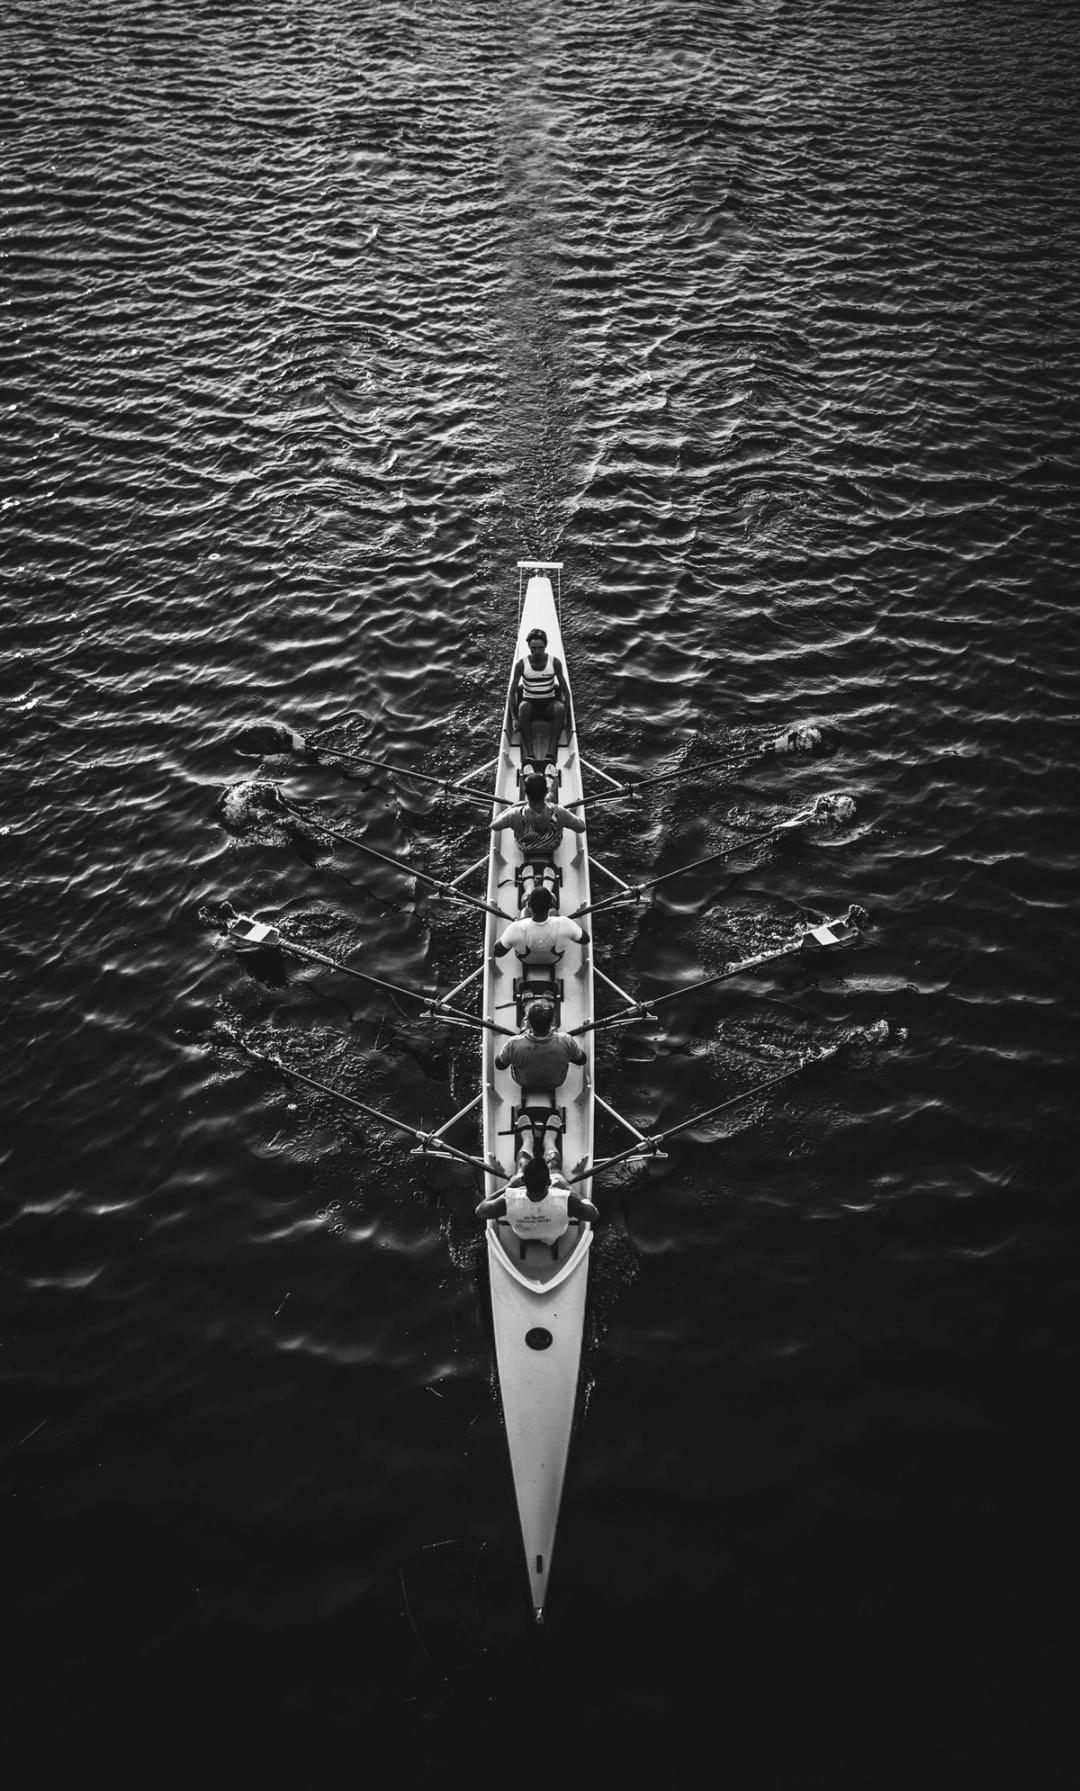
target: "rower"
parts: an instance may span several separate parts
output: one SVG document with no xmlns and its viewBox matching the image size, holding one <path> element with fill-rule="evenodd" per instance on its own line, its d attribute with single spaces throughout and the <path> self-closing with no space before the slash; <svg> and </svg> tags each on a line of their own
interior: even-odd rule
<svg viewBox="0 0 1080 1791">
<path fill-rule="evenodd" d="M 527 658 L 518 661 L 514 669 L 509 696 L 510 715 L 519 728 L 523 760 L 542 767 L 545 757 L 536 752 L 533 724 L 540 722 L 550 724 L 547 759 L 555 760 L 565 718 L 570 712 L 570 693 L 560 660 L 548 652 L 548 637 L 543 629 L 535 628 L 526 636 Z"/>
<path fill-rule="evenodd" d="M 573 918 L 551 913 L 555 898 L 546 886 L 537 883 L 530 891 L 522 916 L 508 925 L 494 946 L 494 957 L 501 958 L 513 950 L 524 967 L 553 966 L 559 962 L 568 944 L 588 944 L 588 936 Z"/>
<path fill-rule="evenodd" d="M 588 1061 L 580 1042 L 569 1034 L 551 1029 L 555 1011 L 547 1000 L 533 1000 L 526 1011 L 524 1029 L 506 1042 L 495 1057 L 495 1068 L 501 1070 L 509 1068 L 526 1096 L 543 1092 L 550 1096 L 565 1081 L 570 1064 L 583 1065 Z"/>
<path fill-rule="evenodd" d="M 542 881 L 545 873 L 551 871 L 553 858 L 561 843 L 565 827 L 579 834 L 585 832 L 585 820 L 549 799 L 547 780 L 541 773 L 533 773 L 523 782 L 527 802 L 501 811 L 491 822 L 491 833 L 511 827 L 526 864 L 532 870 L 537 881 Z"/>
<path fill-rule="evenodd" d="M 515 1235 L 525 1243 L 532 1241 L 554 1244 L 567 1232 L 571 1219 L 596 1221 L 600 1214 L 592 1202 L 574 1192 L 560 1170 L 553 1170 L 545 1160 L 530 1156 L 524 1165 L 507 1184 L 503 1191 L 480 1202 L 474 1211 L 483 1219 L 506 1218 Z"/>
</svg>

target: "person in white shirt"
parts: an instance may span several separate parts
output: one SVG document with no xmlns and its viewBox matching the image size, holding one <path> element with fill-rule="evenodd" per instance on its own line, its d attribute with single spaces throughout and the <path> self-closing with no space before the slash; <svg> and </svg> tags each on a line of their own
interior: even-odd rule
<svg viewBox="0 0 1080 1791">
<path fill-rule="evenodd" d="M 561 1170 L 558 1140 L 561 1123 L 557 1115 L 552 1115 L 544 1128 L 544 1158 L 534 1156 L 530 1126 L 527 1120 L 519 1121 L 519 1129 L 529 1128 L 523 1139 L 515 1173 L 503 1191 L 480 1202 L 476 1209 L 477 1216 L 486 1219 L 505 1217 L 518 1238 L 554 1243 L 567 1231 L 571 1219 L 597 1220 L 600 1213 L 592 1202 L 573 1192 Z"/>
<path fill-rule="evenodd" d="M 547 886 L 535 885 L 529 894 L 527 908 L 519 919 L 510 923 L 494 946 L 494 957 L 501 958 L 513 950 L 525 966 L 551 966 L 561 959 L 568 944 L 588 944 L 588 934 L 570 917 L 551 914 L 554 898 Z"/>
</svg>

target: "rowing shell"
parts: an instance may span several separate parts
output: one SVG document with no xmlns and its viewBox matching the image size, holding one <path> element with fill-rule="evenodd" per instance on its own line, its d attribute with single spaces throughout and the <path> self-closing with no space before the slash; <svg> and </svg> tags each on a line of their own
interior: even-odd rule
<svg viewBox="0 0 1080 1791">
<path fill-rule="evenodd" d="M 539 1623 L 544 1611 L 578 1386 L 592 1228 L 586 1221 L 573 1221 L 557 1246 L 520 1240 L 504 1219 L 488 1221 L 487 1238 L 497 1371 L 534 1614 Z M 484 1159 L 512 1171 L 516 1148 L 512 1125 L 523 1095 L 509 1071 L 496 1070 L 494 1060 L 502 1040 L 486 1032 L 483 1065 Z M 588 1062 L 572 1066 L 554 1098 L 564 1118 L 563 1171 L 592 1160 L 593 1130 L 592 1033 L 582 1038 Z M 521 562 L 531 572 L 521 605 L 513 664 L 527 656 L 526 635 L 537 626 L 547 633 L 549 653 L 565 663 L 558 608 L 548 573 L 555 563 Z M 556 1026 L 567 1032 L 594 1016 L 591 947 L 571 945 L 553 973 L 558 980 Z M 504 1024 L 514 1025 L 521 964 L 514 954 L 493 960 L 493 946 L 504 924 L 488 916 L 483 1013 Z M 524 860 L 510 828 L 492 835 L 487 896 L 492 907 L 516 914 Z M 557 911 L 567 915 L 590 902 L 586 836 L 567 829 L 554 859 L 559 882 Z M 523 802 L 522 756 L 508 701 L 495 780 L 497 810 Z M 557 766 L 556 800 L 564 807 L 582 796 L 582 773 L 572 709 L 561 742 L 549 744 Z M 503 1192 L 506 1177 L 487 1174 L 487 1196 Z M 590 1199 L 591 1182 L 575 1184 Z"/>
</svg>

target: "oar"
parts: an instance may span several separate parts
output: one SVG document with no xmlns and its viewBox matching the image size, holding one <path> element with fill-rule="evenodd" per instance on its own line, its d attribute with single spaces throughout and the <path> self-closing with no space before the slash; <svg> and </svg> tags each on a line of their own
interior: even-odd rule
<svg viewBox="0 0 1080 1791">
<path fill-rule="evenodd" d="M 583 906 L 574 911 L 573 918 L 639 899 L 647 891 L 673 878 L 727 858 L 748 845 L 771 839 L 783 832 L 815 820 L 820 798 L 816 798 L 814 802 L 793 816 L 769 828 L 745 835 L 739 842 L 724 849 L 633 886 L 629 886 L 623 891 Z"/>
<path fill-rule="evenodd" d="M 515 1036 L 510 1029 L 451 1005 L 452 992 L 443 998 L 383 980 L 358 970 L 314 948 L 296 943 L 286 938 L 278 928 L 232 910 L 230 915 L 225 915 L 230 942 L 239 950 L 275 950 L 304 960 L 318 963 L 377 988 L 418 1001 L 431 1019 L 445 1018 L 450 1021 L 496 1032 L 508 1036 Z M 231 904 L 222 904 L 223 909 L 231 909 Z"/>
<path fill-rule="evenodd" d="M 794 942 L 771 952 L 755 955 L 729 965 L 720 972 L 650 999 L 647 1004 L 634 1002 L 612 1014 L 591 1020 L 574 1029 L 572 1036 L 628 1023 L 642 1017 L 656 1017 L 646 1011 L 694 992 L 810 949 L 824 949 L 849 943 L 857 937 L 869 918 L 865 910 L 853 904 L 844 916 L 805 929 Z"/>
<path fill-rule="evenodd" d="M 494 801 L 493 794 L 484 792 L 466 783 L 455 782 L 452 777 L 440 778 L 414 771 L 358 753 L 320 744 L 315 750 L 351 763 L 382 770 L 406 779 L 439 789 L 445 797 L 458 795 L 491 808 Z"/>
<path fill-rule="evenodd" d="M 456 781 L 453 777 L 439 778 L 352 751 L 339 748 L 322 740 L 319 733 L 306 736 L 282 724 L 260 724 L 244 731 L 255 751 L 290 753 L 309 758 L 319 754 L 331 756 L 353 763 L 386 771 L 394 775 L 437 788 L 446 796 L 460 794 L 472 801 L 492 806 L 493 795 L 475 788 L 466 780 Z"/>
<path fill-rule="evenodd" d="M 773 740 L 740 754 L 728 755 L 643 779 L 624 782 L 611 789 L 578 799 L 566 806 L 572 808 L 635 796 L 643 789 L 693 776 L 715 769 L 733 771 L 753 762 L 769 753 L 778 752 L 805 752 L 813 749 L 798 742 L 813 734 L 813 745 L 818 743 L 817 731 L 801 723 Z"/>
<path fill-rule="evenodd" d="M 569 1177 L 569 1181 L 579 1181 L 632 1157 L 656 1154 L 669 1139 L 716 1116 L 797 1075 L 805 1069 L 835 1056 L 845 1040 L 806 1055 L 793 1067 L 756 1084 L 749 1089 L 661 1132 L 645 1136 L 637 1143 L 612 1156 L 594 1163 L 589 1169 Z"/>
<path fill-rule="evenodd" d="M 437 1142 L 438 1149 L 434 1154 L 445 1154 L 479 1169 L 506 1176 L 510 1173 L 450 1145 L 437 1133 L 428 1133 L 369 1106 L 321 1081 L 289 1066 L 276 1057 L 260 1052 L 242 1040 L 236 1039 L 239 1048 L 252 1058 L 292 1078 L 385 1125 L 405 1133 L 417 1141 L 421 1149 L 427 1150 L 433 1141 Z"/>
<path fill-rule="evenodd" d="M 507 921 L 513 918 L 498 907 L 468 895 L 446 882 L 420 870 L 404 861 L 376 850 L 363 841 L 342 830 L 331 827 L 317 816 L 313 816 L 279 792 L 281 803 L 306 823 L 331 837 L 350 845 L 379 861 L 431 886 L 439 896 L 459 902 Z"/>
</svg>

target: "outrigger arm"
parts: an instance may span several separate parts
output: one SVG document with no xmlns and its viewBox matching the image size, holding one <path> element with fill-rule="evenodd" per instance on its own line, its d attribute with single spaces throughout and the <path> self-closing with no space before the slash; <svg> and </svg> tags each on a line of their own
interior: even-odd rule
<svg viewBox="0 0 1080 1791">
<path fill-rule="evenodd" d="M 593 968 L 594 975 L 618 996 L 628 1003 L 627 1007 L 615 1015 L 591 1019 L 572 1029 L 570 1036 L 577 1036 L 619 1024 L 628 1024 L 634 1020 L 643 1019 L 655 1020 L 659 1017 L 652 1011 L 652 1004 L 638 1002 L 604 973 L 594 961 Z"/>
</svg>

